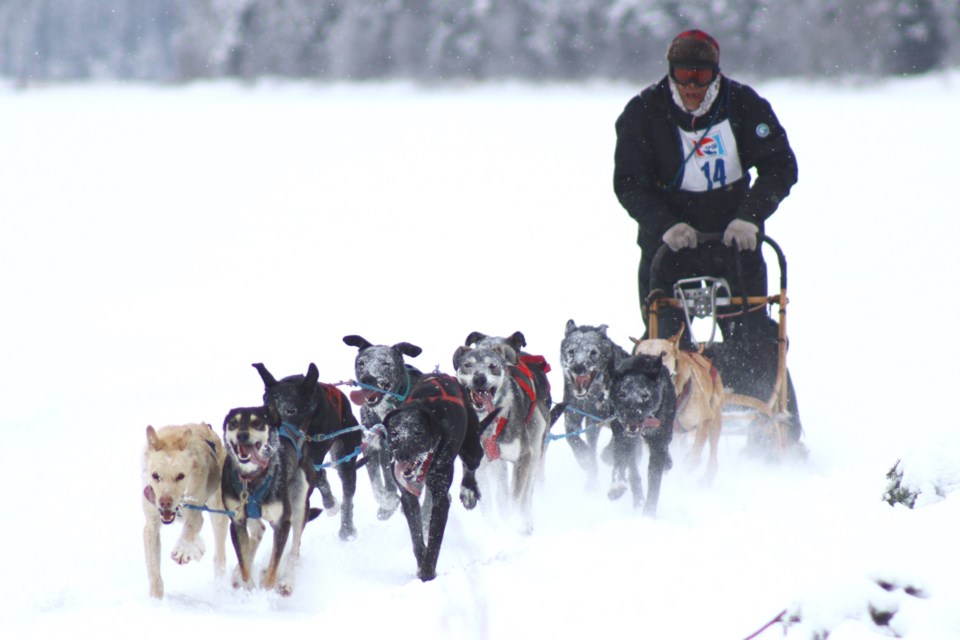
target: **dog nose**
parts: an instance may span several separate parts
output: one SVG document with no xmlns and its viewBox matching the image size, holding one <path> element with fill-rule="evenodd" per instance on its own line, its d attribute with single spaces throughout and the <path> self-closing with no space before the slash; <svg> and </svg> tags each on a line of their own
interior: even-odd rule
<svg viewBox="0 0 960 640">
<path fill-rule="evenodd" d="M 163 509 L 168 510 L 172 508 L 173 501 L 172 497 L 164 496 L 159 499 L 158 502 L 159 506 Z"/>
<path fill-rule="evenodd" d="M 248 432 L 244 431 L 240 431 L 237 435 L 237 441 L 241 444 L 248 444 L 250 440 L 250 436 Z"/>
<path fill-rule="evenodd" d="M 484 374 L 476 374 L 473 378 L 474 385 L 480 387 L 486 385 L 486 378 Z"/>
</svg>

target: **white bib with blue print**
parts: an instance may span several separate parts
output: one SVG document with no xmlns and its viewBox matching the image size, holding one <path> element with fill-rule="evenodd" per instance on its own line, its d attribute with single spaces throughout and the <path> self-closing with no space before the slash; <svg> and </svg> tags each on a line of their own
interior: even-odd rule
<svg viewBox="0 0 960 640">
<path fill-rule="evenodd" d="M 683 180 L 680 186 L 681 190 L 699 192 L 719 189 L 735 182 L 744 176 L 738 152 L 737 143 L 728 120 L 724 120 L 707 130 L 691 131 L 679 130 L 682 145 L 683 157 L 688 159 L 684 168 Z"/>
</svg>

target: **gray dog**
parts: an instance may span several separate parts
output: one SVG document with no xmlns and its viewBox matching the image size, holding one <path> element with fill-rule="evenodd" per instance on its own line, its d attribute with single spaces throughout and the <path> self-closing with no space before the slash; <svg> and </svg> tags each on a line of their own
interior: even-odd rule
<svg viewBox="0 0 960 640">
<path fill-rule="evenodd" d="M 415 357 L 421 353 L 421 348 L 405 341 L 390 346 L 373 344 L 359 335 L 349 335 L 342 338 L 345 344 L 359 349 L 355 361 L 355 376 L 362 389 L 350 393 L 351 400 L 360 406 L 361 422 L 365 428 L 365 460 L 373 491 L 379 507 L 377 517 L 383 521 L 391 517 L 400 504 L 399 491 L 391 470 L 391 454 L 380 431 L 385 415 L 405 401 L 412 388 L 422 376 L 421 370 L 405 363 L 404 356 Z"/>
<path fill-rule="evenodd" d="M 613 417 L 613 411 L 610 396 L 614 373 L 618 364 L 629 356 L 627 352 L 611 340 L 606 333 L 607 325 L 594 326 L 584 325 L 578 326 L 571 318 L 566 325 L 565 336 L 561 344 L 561 364 L 564 381 L 563 403 L 566 407 L 564 422 L 568 441 L 580 465 L 587 473 L 587 486 L 592 489 L 596 486 L 598 477 L 597 444 L 601 423 Z"/>
</svg>

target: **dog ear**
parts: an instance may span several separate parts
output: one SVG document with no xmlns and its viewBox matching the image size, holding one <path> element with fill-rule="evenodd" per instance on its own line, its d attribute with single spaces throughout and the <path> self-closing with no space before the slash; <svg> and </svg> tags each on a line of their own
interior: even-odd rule
<svg viewBox="0 0 960 640">
<path fill-rule="evenodd" d="M 455 351 L 453 355 L 453 365 L 455 372 L 459 367 L 459 363 L 463 356 L 473 350 L 472 347 L 466 346 L 459 346 Z"/>
<path fill-rule="evenodd" d="M 511 343 L 516 351 L 518 352 L 527 345 L 524 335 L 520 331 L 516 331 L 506 340 Z"/>
<path fill-rule="evenodd" d="M 252 365 L 258 372 L 266 388 L 269 388 L 277 384 L 277 381 L 271 373 L 266 368 L 262 363 L 254 363 Z"/>
<path fill-rule="evenodd" d="M 420 347 L 407 342 L 401 342 L 394 345 L 392 347 L 402 354 L 411 357 L 415 357 L 421 354 L 422 350 Z"/>
<path fill-rule="evenodd" d="M 374 345 L 359 335 L 349 335 L 343 337 L 343 341 L 346 345 L 355 347 L 362 351 Z"/>
<path fill-rule="evenodd" d="M 669 342 L 673 343 L 674 345 L 678 344 L 685 330 L 685 325 L 681 324 L 680 328 L 676 334 L 669 339 Z"/>
<path fill-rule="evenodd" d="M 577 326 L 573 319 L 569 319 L 566 324 L 565 329 L 565 336 L 569 336 L 574 330 L 576 330 Z"/>
<path fill-rule="evenodd" d="M 160 450 L 163 446 L 155 430 L 152 426 L 148 425 L 146 428 L 146 436 L 149 447 L 155 450 Z"/>
<path fill-rule="evenodd" d="M 304 383 L 307 387 L 312 387 L 318 383 L 319 377 L 319 372 L 317 366 L 311 362 L 308 367 L 307 374 Z"/>
<path fill-rule="evenodd" d="M 469 347 L 473 345 L 480 340 L 488 337 L 483 333 L 476 331 L 472 331 L 467 337 L 464 342 L 464 345 Z"/>
</svg>

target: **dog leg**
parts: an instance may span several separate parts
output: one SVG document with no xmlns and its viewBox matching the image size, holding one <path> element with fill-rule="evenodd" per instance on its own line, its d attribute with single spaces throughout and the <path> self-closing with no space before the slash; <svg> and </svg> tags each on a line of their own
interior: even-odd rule
<svg viewBox="0 0 960 640">
<path fill-rule="evenodd" d="M 356 538 L 357 532 L 353 520 L 353 515 L 354 497 L 356 489 L 356 480 L 357 472 L 355 459 L 342 464 L 338 468 L 338 473 L 341 481 L 342 489 L 341 526 L 339 536 L 341 540 L 348 541 Z"/>
<path fill-rule="evenodd" d="M 253 558 L 255 554 L 255 546 L 249 533 L 246 519 L 232 519 L 230 525 L 230 535 L 237 556 L 238 566 L 233 578 L 233 588 L 243 587 L 249 590 L 254 586 L 251 574 Z M 257 520 L 257 525 L 262 526 Z"/>
<path fill-rule="evenodd" d="M 719 440 L 722 428 L 722 417 L 718 416 L 708 418 L 698 429 L 697 435 L 700 440 L 700 431 L 703 431 L 702 439 L 704 443 L 709 442 L 709 447 L 708 462 L 706 471 L 700 482 L 705 486 L 710 486 L 713 482 L 716 476 L 718 469 L 718 458 Z M 702 452 L 703 445 L 700 448 Z"/>
<path fill-rule="evenodd" d="M 202 512 L 192 509 L 183 514 L 184 525 L 181 535 L 171 553 L 172 559 L 179 564 L 183 565 L 195 560 L 199 561 L 205 553 L 205 545 L 199 534 L 203 524 Z"/>
<path fill-rule="evenodd" d="M 404 490 L 401 494 L 400 498 L 402 510 L 407 521 L 418 569 L 421 565 L 424 555 L 425 547 L 422 526 L 422 520 L 420 504 L 416 497 Z"/>
<path fill-rule="evenodd" d="M 648 465 L 648 493 L 647 500 L 644 506 L 644 516 L 651 517 L 655 517 L 657 509 L 662 477 L 665 471 L 669 469 L 672 465 L 667 447 L 662 443 L 652 443 L 650 447 L 650 457 Z"/>
<path fill-rule="evenodd" d="M 261 581 L 261 588 L 268 590 L 272 590 L 277 584 L 278 572 L 280 564 L 291 528 L 291 520 L 287 517 L 280 520 L 277 524 L 273 526 L 273 546 L 269 564 Z"/>
<path fill-rule="evenodd" d="M 148 512 L 148 506 L 145 502 L 144 508 L 146 519 L 143 531 L 144 548 L 150 596 L 154 598 L 162 598 L 164 594 L 164 586 L 160 571 L 160 554 L 161 550 L 160 531 L 160 520 L 155 514 Z M 156 509 L 150 504 L 149 509 L 155 513 Z"/>
<path fill-rule="evenodd" d="M 471 510 L 475 508 L 480 498 L 480 491 L 477 480 L 475 470 L 468 469 L 465 463 L 462 470 L 462 478 L 460 490 L 460 501 L 466 509 Z"/>
<path fill-rule="evenodd" d="M 527 535 L 532 533 L 533 527 L 531 510 L 533 481 L 533 463 L 531 451 L 525 448 L 513 466 L 513 498 L 515 507 L 521 520 L 521 533 Z"/>
<path fill-rule="evenodd" d="M 303 479 L 300 483 L 302 487 L 295 491 L 292 502 L 294 506 L 290 520 L 292 536 L 291 544 L 286 554 L 279 581 L 277 585 L 277 590 L 281 595 L 288 596 L 292 594 L 295 583 L 297 565 L 299 561 L 302 534 L 306 521 L 306 509 L 296 508 L 297 504 L 305 504 L 307 484 Z"/>
<path fill-rule="evenodd" d="M 389 456 L 381 448 L 367 450 L 367 468 L 374 494 L 378 507 L 377 518 L 382 521 L 390 518 L 399 506 L 398 488 L 390 471 L 389 462 Z"/>
<path fill-rule="evenodd" d="M 332 517 L 338 514 L 340 509 L 340 505 L 334 495 L 326 475 L 326 470 L 321 468 L 316 471 L 316 489 L 320 492 L 323 506 L 327 516 Z M 320 456 L 315 459 L 322 460 L 324 456 Z"/>
<path fill-rule="evenodd" d="M 598 483 L 598 466 L 596 456 L 596 447 L 599 429 L 591 428 L 585 433 L 586 443 L 579 435 L 565 438 L 570 446 L 579 465 L 586 471 L 587 477 L 586 487 L 589 492 L 595 489 Z M 564 419 L 565 433 L 570 434 L 582 428 L 587 428 L 596 425 L 593 421 L 584 417 L 575 417 L 566 413 Z"/>
<path fill-rule="evenodd" d="M 225 545 L 226 537 L 229 526 L 229 518 L 225 515 L 210 513 L 211 525 L 214 532 L 214 543 L 215 547 L 214 562 L 214 569 L 215 577 L 219 578 L 225 573 L 226 557 Z M 219 487 L 208 503 L 209 508 L 219 510 L 224 510 L 224 505 Z"/>
<path fill-rule="evenodd" d="M 419 565 L 417 576 L 424 582 L 432 580 L 436 577 L 436 566 L 443 538 L 448 516 L 450 504 L 450 497 L 447 491 L 437 491 L 433 498 L 427 541 L 422 560 Z M 435 493 L 431 489 L 431 494 Z"/>
<path fill-rule="evenodd" d="M 611 484 L 608 490 L 608 499 L 613 500 L 619 500 L 626 492 L 628 487 L 632 489 L 635 506 L 644 500 L 642 487 L 639 483 L 639 477 L 634 478 L 631 473 L 631 469 L 637 465 L 636 441 L 625 433 L 624 429 L 618 422 L 614 422 L 611 427 L 613 437 L 609 446 L 613 459 L 613 464 Z"/>
</svg>

